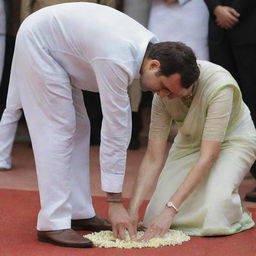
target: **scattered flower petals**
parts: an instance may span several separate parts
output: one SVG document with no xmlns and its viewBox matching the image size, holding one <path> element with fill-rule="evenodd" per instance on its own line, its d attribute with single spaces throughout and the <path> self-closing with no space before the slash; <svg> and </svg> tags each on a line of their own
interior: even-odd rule
<svg viewBox="0 0 256 256">
<path fill-rule="evenodd" d="M 107 231 L 95 232 L 90 234 L 84 235 L 84 237 L 89 239 L 93 242 L 95 246 L 99 247 L 112 248 L 121 248 L 125 249 L 138 248 L 155 248 L 163 246 L 171 246 L 178 245 L 182 244 L 182 243 L 190 240 L 190 237 L 181 231 L 173 230 L 169 230 L 165 235 L 165 236 L 161 238 L 159 237 L 150 239 L 150 240 L 141 242 L 130 240 L 130 239 L 127 232 L 127 236 L 125 240 L 118 239 L 114 237 L 113 236 L 112 231 Z M 139 239 L 144 233 L 145 232 L 141 231 L 137 233 L 137 239 Z"/>
</svg>

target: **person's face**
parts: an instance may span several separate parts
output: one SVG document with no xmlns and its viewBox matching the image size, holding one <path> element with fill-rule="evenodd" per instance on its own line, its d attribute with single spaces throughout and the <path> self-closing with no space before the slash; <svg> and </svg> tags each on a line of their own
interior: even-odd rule
<svg viewBox="0 0 256 256">
<path fill-rule="evenodd" d="M 151 91 L 156 93 L 162 98 L 166 97 L 170 99 L 179 98 L 187 96 L 192 93 L 192 86 L 186 89 L 181 86 L 181 75 L 178 73 L 173 74 L 169 76 L 168 77 L 163 75 L 157 76 L 157 72 L 158 72 L 160 68 L 160 64 L 159 61 L 155 60 L 147 60 L 143 67 L 142 67 L 140 79 L 141 87 L 143 91 Z"/>
</svg>

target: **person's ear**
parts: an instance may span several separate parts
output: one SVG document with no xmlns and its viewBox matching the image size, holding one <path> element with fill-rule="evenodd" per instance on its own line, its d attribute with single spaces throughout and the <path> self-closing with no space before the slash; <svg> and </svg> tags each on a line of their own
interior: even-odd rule
<svg viewBox="0 0 256 256">
<path fill-rule="evenodd" d="M 157 60 L 151 60 L 150 63 L 150 69 L 159 69 L 160 67 L 160 62 Z"/>
</svg>

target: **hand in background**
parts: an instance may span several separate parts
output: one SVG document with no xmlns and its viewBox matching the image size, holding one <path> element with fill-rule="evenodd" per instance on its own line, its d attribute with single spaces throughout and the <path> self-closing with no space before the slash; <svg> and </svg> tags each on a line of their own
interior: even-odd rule
<svg viewBox="0 0 256 256">
<path fill-rule="evenodd" d="M 175 212 L 168 208 L 163 208 L 165 209 L 161 212 L 159 216 L 158 216 L 151 222 L 143 236 L 140 239 L 140 241 L 144 240 L 148 240 L 154 237 L 163 237 L 166 233 L 170 227 L 172 223 Z"/>
<path fill-rule="evenodd" d="M 238 19 L 240 15 L 235 9 L 227 6 L 218 6 L 214 9 L 214 13 L 216 17 L 216 22 L 221 28 L 226 29 L 230 29 L 234 27 L 239 21 L 239 19 Z"/>
<path fill-rule="evenodd" d="M 112 225 L 112 228 L 114 237 L 116 237 L 120 239 L 125 239 L 126 235 L 125 236 L 125 231 L 127 230 L 131 239 L 135 239 L 136 235 L 136 232 L 134 232 L 134 228 L 132 224 L 132 221 L 126 210 L 122 204 L 116 203 L 109 203 L 109 219 Z"/>
</svg>

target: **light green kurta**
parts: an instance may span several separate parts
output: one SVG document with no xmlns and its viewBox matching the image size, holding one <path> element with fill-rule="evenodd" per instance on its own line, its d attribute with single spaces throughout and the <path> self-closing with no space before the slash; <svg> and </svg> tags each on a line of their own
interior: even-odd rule
<svg viewBox="0 0 256 256">
<path fill-rule="evenodd" d="M 146 211 L 143 225 L 148 226 L 149 222 L 158 215 L 183 181 L 199 158 L 201 140 L 222 141 L 221 151 L 215 164 L 208 175 L 195 189 L 182 205 L 172 224 L 172 228 L 182 230 L 191 235 L 201 236 L 233 234 L 253 227 L 254 223 L 249 214 L 242 206 L 240 197 L 238 193 L 238 188 L 245 175 L 249 170 L 256 158 L 256 132 L 247 107 L 242 100 L 240 91 L 236 82 L 228 72 L 219 66 L 205 61 L 198 61 L 200 69 L 200 76 L 198 81 L 195 85 L 196 89 L 192 103 L 189 107 L 180 99 L 170 100 L 166 98 L 162 99 L 155 94 L 153 102 L 149 137 L 151 140 L 158 139 L 167 139 L 172 121 L 178 123 L 180 127 L 158 181 L 156 189 Z"/>
</svg>

